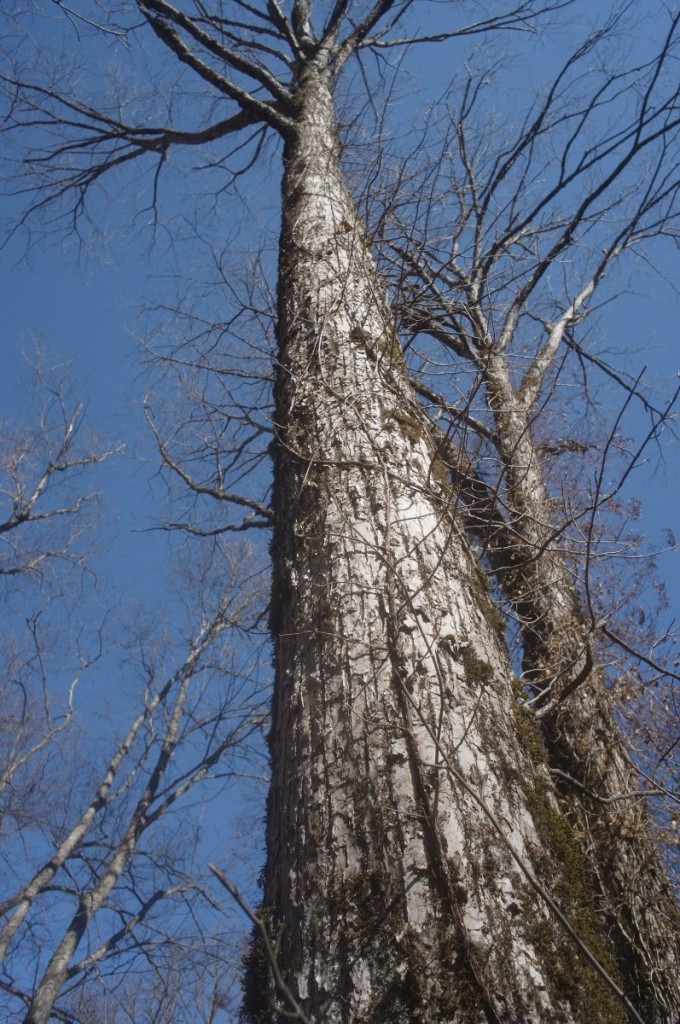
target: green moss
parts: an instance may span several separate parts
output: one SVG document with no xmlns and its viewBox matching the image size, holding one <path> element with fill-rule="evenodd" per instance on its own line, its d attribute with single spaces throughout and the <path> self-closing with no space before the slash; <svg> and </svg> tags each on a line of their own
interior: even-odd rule
<svg viewBox="0 0 680 1024">
<path fill-rule="evenodd" d="M 540 845 L 535 862 L 538 876 L 543 880 L 575 931 L 611 977 L 620 983 L 616 965 L 607 944 L 604 923 L 597 909 L 597 892 L 581 849 L 582 838 L 559 808 L 547 775 L 542 779 L 546 757 L 537 724 L 526 709 L 518 705 L 515 716 L 520 743 L 538 770 L 530 782 L 518 778 L 527 798 L 527 803 L 540 839 Z M 555 921 L 542 917 L 531 920 L 525 916 L 522 925 L 525 935 L 534 947 L 551 980 L 554 997 L 568 1003 L 579 1017 L 590 1024 L 623 1024 L 627 1018 L 616 996 L 579 951 L 569 935 L 556 930 Z"/>
<path fill-rule="evenodd" d="M 375 938 L 376 926 L 379 930 L 391 913 L 395 912 L 394 902 L 386 907 L 386 896 L 388 900 L 393 886 L 393 881 L 384 869 L 378 868 L 356 876 L 346 889 L 348 903 L 353 917 L 363 938 Z"/>
<path fill-rule="evenodd" d="M 525 697 L 524 689 L 520 680 L 514 679 L 514 687 L 516 699 L 515 714 L 516 731 L 522 747 L 536 767 L 543 767 L 546 763 L 546 754 L 538 724 L 534 716 L 524 703 Z"/>
<path fill-rule="evenodd" d="M 369 1008 L 366 1019 L 367 1024 L 382 1024 L 386 1021 L 395 1021 L 401 1024 L 421 1024 L 427 994 L 423 991 L 424 974 L 410 965 L 401 972 L 395 972 L 383 990 Z"/>
<path fill-rule="evenodd" d="M 452 491 L 451 476 L 450 469 L 441 457 L 435 456 L 431 464 L 430 472 L 432 477 L 438 484 L 444 488 L 447 493 Z"/>
<path fill-rule="evenodd" d="M 484 687 L 492 685 L 495 679 L 495 673 L 493 667 L 487 662 L 479 658 L 471 646 L 467 645 L 460 648 L 460 659 L 465 671 L 466 682 L 470 685 L 474 685 Z"/>
<path fill-rule="evenodd" d="M 369 353 L 375 357 L 380 356 L 387 360 L 392 369 L 397 369 L 402 372 L 406 370 L 406 365 L 403 350 L 394 329 L 388 326 L 378 338 L 369 335 L 361 326 L 356 326 L 350 329 L 350 340 L 365 345 Z M 387 313 L 384 322 L 388 323 L 391 317 Z"/>
<path fill-rule="evenodd" d="M 566 935 L 557 942 L 554 937 L 555 933 L 554 923 L 547 919 L 538 919 L 524 925 L 525 935 L 537 951 L 550 979 L 554 998 L 567 1003 L 576 1017 L 590 1024 L 625 1024 L 628 1018 L 619 1001 L 608 985 L 597 975 L 582 956 L 575 956 L 573 943 Z M 573 914 L 568 916 L 576 931 L 609 974 L 619 983 L 616 972 L 606 952 L 597 941 L 597 933 L 589 933 L 582 920 Z"/>
<path fill-rule="evenodd" d="M 406 923 L 404 911 L 404 880 L 390 876 L 385 868 L 377 867 L 360 873 L 327 892 L 329 918 L 345 961 L 338 966 L 349 991 L 352 985 L 352 969 L 359 959 L 369 965 L 373 998 L 362 1018 L 362 1024 L 420 1024 L 433 1019 L 432 1006 L 442 1020 L 454 1020 L 469 1013 L 471 1019 L 477 1019 L 480 1009 L 479 991 L 466 959 L 463 942 L 450 915 L 444 913 L 427 932 Z"/>
<path fill-rule="evenodd" d="M 488 576 L 477 559 L 475 559 L 475 567 L 478 584 L 484 594 L 485 593 L 491 599 L 493 592 L 491 582 Z"/>
<path fill-rule="evenodd" d="M 479 990 L 466 958 L 463 942 L 448 917 L 442 917 L 433 934 L 428 935 L 425 950 L 422 931 L 409 925 L 390 938 L 390 953 L 385 955 L 390 959 L 391 971 L 379 993 L 372 1002 L 364 1019 L 365 1024 L 418 1024 L 433 1018 L 432 1008 L 436 1007 L 437 1018 L 442 1020 L 477 1019 L 482 1010 Z"/>
<path fill-rule="evenodd" d="M 379 345 L 379 349 L 382 355 L 386 357 L 392 369 L 398 369 L 402 371 L 406 370 L 406 364 L 402 347 L 394 329 L 390 328 L 386 332 L 381 339 Z"/>
<path fill-rule="evenodd" d="M 423 995 L 420 986 L 425 975 L 424 968 L 406 939 L 403 917 L 403 895 L 394 896 L 395 882 L 399 885 L 399 880 L 390 877 L 384 868 L 378 867 L 360 872 L 350 879 L 344 879 L 341 886 L 330 887 L 326 895 L 328 912 L 331 926 L 338 936 L 338 947 L 341 952 L 340 974 L 345 979 L 340 985 L 341 992 L 352 988 L 352 968 L 359 959 L 372 963 L 373 987 L 377 993 L 364 1018 L 365 1024 L 380 1024 L 387 1019 L 398 1024 L 415 1024 L 422 1019 Z"/>
<path fill-rule="evenodd" d="M 488 624 L 500 639 L 505 643 L 505 636 L 506 624 L 498 609 L 493 590 L 493 586 L 489 577 L 472 551 L 473 566 L 475 571 L 474 576 L 470 581 L 473 591 L 478 599 L 479 605 Z"/>
<path fill-rule="evenodd" d="M 540 840 L 534 863 L 539 876 L 562 909 L 572 927 L 610 976 L 620 984 L 617 968 L 607 942 L 604 922 L 598 911 L 597 888 L 582 851 L 582 837 L 560 809 L 548 775 L 547 758 L 538 723 L 524 703 L 525 694 L 521 682 L 514 680 L 516 731 L 520 744 L 536 769 L 530 778 L 518 772 L 517 781 L 522 788 Z M 618 999 L 579 951 L 569 935 L 556 929 L 554 920 L 542 916 L 533 920 L 524 915 L 521 925 L 528 940 L 532 943 L 552 982 L 554 998 L 567 1002 L 578 1018 L 591 1024 L 624 1024 L 627 1018 Z"/>
<path fill-rule="evenodd" d="M 405 438 L 406 438 L 413 444 L 418 443 L 423 437 L 423 428 L 421 423 L 415 415 L 407 410 L 398 408 L 384 413 L 384 421 L 386 425 L 394 423 Z"/>
</svg>

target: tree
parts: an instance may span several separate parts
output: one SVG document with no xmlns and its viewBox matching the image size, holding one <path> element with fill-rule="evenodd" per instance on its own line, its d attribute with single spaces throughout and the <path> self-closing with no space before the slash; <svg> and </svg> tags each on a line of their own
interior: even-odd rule
<svg viewBox="0 0 680 1024">
<path fill-rule="evenodd" d="M 41 598 L 22 607 L 26 625 L 23 644 L 11 615 L 7 615 L 0 645 L 4 676 L 2 727 L 3 768 L 0 774 L 0 797 L 3 817 L 19 820 L 27 815 L 31 789 L 37 784 L 31 770 L 33 763 L 69 727 L 73 712 L 73 696 L 88 659 L 84 657 L 70 683 L 63 708 L 51 707 L 45 662 L 46 642 L 42 621 L 48 604 L 62 598 L 65 576 L 84 573 L 88 554 L 85 538 L 92 525 L 89 513 L 97 495 L 78 493 L 74 486 L 79 477 L 112 455 L 81 435 L 83 406 L 70 401 L 68 371 L 50 371 L 39 356 L 32 371 L 36 407 L 33 424 L 3 422 L 0 455 L 0 578 L 9 596 L 15 598 L 20 580 Z"/>
<path fill-rule="evenodd" d="M 402 189 L 398 202 L 406 234 L 398 230 L 396 203 L 385 213 L 387 257 L 402 289 L 404 322 L 414 335 L 424 334 L 470 367 L 486 410 L 481 423 L 464 413 L 468 438 L 463 450 L 447 435 L 440 441 L 472 532 L 478 537 L 498 584 L 517 615 L 522 637 L 523 672 L 563 804 L 583 836 L 626 977 L 632 981 L 640 1004 L 664 1006 L 672 1019 L 675 998 L 662 979 L 673 977 L 662 964 L 675 955 L 668 942 L 676 927 L 676 901 L 660 866 L 643 801 L 624 797 L 641 791 L 638 770 L 619 734 L 604 665 L 618 647 L 642 665 L 670 676 L 651 650 L 632 647 L 616 628 L 613 605 L 597 601 L 594 565 L 602 547 L 596 535 L 596 514 L 617 492 L 646 445 L 625 465 L 620 481 L 604 493 L 602 481 L 612 435 L 599 440 L 592 429 L 551 449 L 561 457 L 577 451 L 581 462 L 594 450 L 596 490 L 579 507 L 558 499 L 547 475 L 545 450 L 551 451 L 547 429 L 540 421 L 546 397 L 566 374 L 565 356 L 596 363 L 587 340 L 578 338 L 615 264 L 660 232 L 677 239 L 680 155 L 667 141 L 678 125 L 678 92 L 674 74 L 667 72 L 677 44 L 678 17 L 670 18 L 658 54 L 629 72 L 605 62 L 583 82 L 582 69 L 620 23 L 620 12 L 571 52 L 523 120 L 489 142 L 484 128 L 483 77 L 470 75 L 457 91 L 461 104 L 449 111 L 442 147 L 420 177 L 430 183 L 429 202 Z M 639 383 L 617 376 L 625 401 L 643 401 L 650 417 L 648 444 L 668 423 L 678 391 L 664 407 L 656 408 Z M 439 416 L 450 417 L 457 397 L 438 396 L 427 384 L 432 350 L 423 350 L 419 388 Z M 567 414 L 567 424 L 575 434 L 579 427 Z M 466 451 L 477 445 L 475 465 Z"/>
<path fill-rule="evenodd" d="M 0 566 L 10 585 L 7 618 L 14 629 L 3 646 L 0 853 L 4 863 L 0 900 L 0 998 L 4 1019 L 24 1021 L 117 1019 L 129 1000 L 139 1021 L 148 1006 L 148 1019 L 180 1021 L 184 1012 L 194 1020 L 202 1002 L 209 1021 L 229 1002 L 229 979 L 223 962 L 230 930 L 218 923 L 196 865 L 194 823 L 186 797 L 243 773 L 264 717 L 253 651 L 234 652 L 234 635 L 260 614 L 260 585 L 245 548 L 223 545 L 219 588 L 197 571 L 191 595 L 189 572 L 183 576 L 196 634 L 171 641 L 140 625 L 113 645 L 100 623 L 90 638 L 86 616 L 77 618 L 75 653 L 63 642 L 54 655 L 48 637 L 69 624 L 69 616 L 52 610 L 73 603 L 67 583 L 75 568 L 79 576 L 76 601 L 89 593 L 81 575 L 92 572 L 83 538 L 95 492 L 79 493 L 79 478 L 107 457 L 82 431 L 82 405 L 70 401 L 67 379 L 36 371 L 41 401 L 38 428 L 5 432 L 2 467 L 3 533 L 9 537 Z M 78 705 L 79 688 L 92 688 L 95 670 L 107 673 L 109 686 L 134 687 L 130 711 L 117 709 L 100 744 L 106 756 L 90 754 Z M 105 982 L 133 972 L 157 979 L 145 1002 L 124 989 L 114 996 Z M 176 988 L 181 977 L 185 992 L 202 983 L 189 1006 Z M 26 618 L 28 653 L 21 651 L 21 618 Z M 179 806 L 183 817 L 172 822 Z"/>
<path fill-rule="evenodd" d="M 164 0 L 137 0 L 102 24 L 93 12 L 88 22 L 130 43 L 144 28 L 201 81 L 205 96 L 192 131 L 173 118 L 162 128 L 126 118 L 125 110 L 91 106 L 51 81 L 8 75 L 10 127 L 48 130 L 26 159 L 39 176 L 31 209 L 75 196 L 71 212 L 86 215 L 93 187 L 107 172 L 151 155 L 158 175 L 173 148 L 215 144 L 231 137 L 255 161 L 268 134 L 281 139 L 283 171 L 274 398 L 273 505 L 228 491 L 218 470 L 211 486 L 186 473 L 159 432 L 162 459 L 195 493 L 250 509 L 238 526 L 273 521 L 271 622 L 276 664 L 271 742 L 272 768 L 263 899 L 249 960 L 246 1012 L 254 1022 L 289 1015 L 301 1020 L 540 1021 L 675 1020 L 680 1006 L 677 910 L 663 878 L 643 812 L 629 841 L 637 864 L 651 865 L 664 906 L 641 921 L 635 934 L 611 933 L 600 851 L 582 830 L 592 821 L 591 779 L 574 777 L 574 752 L 583 740 L 582 718 L 567 719 L 557 696 L 588 692 L 589 714 L 601 717 L 617 753 L 619 741 L 570 584 L 553 550 L 543 490 L 528 491 L 523 472 L 537 463 L 530 438 L 530 408 L 516 422 L 513 387 L 488 335 L 475 335 L 492 413 L 496 412 L 510 514 L 501 516 L 503 544 L 498 545 L 497 516 L 483 520 L 490 566 L 511 532 L 510 601 L 520 610 L 532 698 L 561 714 L 541 716 L 546 746 L 508 658 L 503 626 L 457 510 L 460 466 L 415 395 L 383 279 L 376 270 L 369 239 L 343 176 L 334 98 L 342 70 L 365 51 L 522 27 L 566 4 L 509 4 L 503 13 L 435 33 L 411 32 L 409 3 L 337 4 L 318 10 L 299 0 L 287 11 L 275 2 L 172 6 Z M 407 305 L 407 326 L 462 348 L 470 332 L 445 323 L 432 332 L 429 307 L 419 293 Z M 527 614 L 529 586 L 549 575 L 567 603 L 565 620 L 556 621 L 554 603 Z M 651 70 L 634 135 L 643 135 L 672 36 Z M 470 509 L 478 515 L 489 490 L 483 476 L 463 464 Z M 422 245 L 410 241 L 404 265 L 430 298 Z M 502 153 L 496 165 L 503 181 L 541 134 L 541 118 L 514 155 Z M 561 807 L 549 776 L 560 738 L 569 785 Z M 550 333 L 547 354 L 568 332 L 588 295 L 567 306 L 559 339 Z M 674 127 L 675 94 L 655 136 L 668 146 Z M 635 908 L 640 899 L 617 871 L 616 899 Z M 549 251 L 537 257 L 536 284 L 554 258 Z M 620 795 L 621 774 L 606 783 L 604 800 Z M 569 234 L 579 226 L 578 212 L 554 229 Z M 532 292 L 516 291 L 515 320 Z M 538 397 L 546 349 L 533 386 Z M 623 972 L 633 962 L 636 974 L 633 986 Z M 513 219 L 507 247 L 519 234 Z M 87 15 L 70 11 L 82 27 Z M 641 942 L 654 952 L 637 954 Z"/>
</svg>

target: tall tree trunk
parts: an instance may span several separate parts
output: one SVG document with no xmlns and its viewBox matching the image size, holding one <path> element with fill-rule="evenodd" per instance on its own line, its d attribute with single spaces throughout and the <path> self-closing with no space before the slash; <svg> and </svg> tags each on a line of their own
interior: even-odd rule
<svg viewBox="0 0 680 1024">
<path fill-rule="evenodd" d="M 601 904 L 616 947 L 617 959 L 629 993 L 647 1020 L 675 1024 L 680 1020 L 680 913 L 661 862 L 640 790 L 639 776 L 627 752 L 613 714 L 612 703 L 594 647 L 593 631 L 580 607 L 578 592 L 553 541 L 554 523 L 530 426 L 531 412 L 513 386 L 504 355 L 491 355 L 483 371 L 490 408 L 494 413 L 498 443 L 506 475 L 506 498 L 513 537 L 499 561 L 499 581 L 517 610 L 523 626 L 525 678 L 544 707 L 542 726 L 550 766 L 554 772 L 564 807 L 580 836 L 581 844 L 601 892 Z M 507 564 L 508 549 L 512 552 L 513 564 Z"/>
<path fill-rule="evenodd" d="M 547 878 L 576 930 L 610 971 L 605 940 L 598 930 L 585 875 L 567 822 L 558 812 L 532 724 L 519 710 L 515 683 L 481 573 L 456 521 L 450 488 L 437 468 L 420 412 L 407 385 L 386 297 L 339 169 L 339 152 L 329 80 L 311 66 L 299 86 L 297 128 L 286 145 L 279 289 L 279 361 L 276 398 L 274 581 L 272 623 L 276 647 L 276 674 L 271 743 L 273 778 L 268 807 L 267 858 L 262 912 L 282 975 L 279 985 L 266 981 L 265 945 L 253 944 L 245 1007 L 252 1021 L 271 1021 L 295 1011 L 312 1022 L 432 1022 L 610 1023 L 627 1019 L 618 998 L 587 961 L 541 894 L 540 878 Z"/>
</svg>

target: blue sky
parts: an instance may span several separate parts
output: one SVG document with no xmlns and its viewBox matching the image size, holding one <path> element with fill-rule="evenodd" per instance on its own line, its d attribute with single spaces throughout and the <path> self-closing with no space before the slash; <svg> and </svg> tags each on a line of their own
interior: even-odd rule
<svg viewBox="0 0 680 1024">
<path fill-rule="evenodd" d="M 3 417 L 27 415 L 25 397 L 17 382 L 29 376 L 28 362 L 37 346 L 43 351 L 46 366 L 71 363 L 74 397 L 85 402 L 84 426 L 100 435 L 106 448 L 119 444 L 125 445 L 121 455 L 110 459 L 105 472 L 98 473 L 103 500 L 103 516 L 107 523 L 109 558 L 103 558 L 120 588 L 157 600 L 162 592 L 164 538 L 147 531 L 157 511 L 150 486 L 156 468 L 145 461 L 141 447 L 144 433 L 141 404 L 145 389 L 138 355 L 132 336 L 135 319 L 134 305 L 140 280 L 144 281 L 144 264 L 125 258 L 107 267 L 92 263 L 86 268 L 50 249 L 31 255 L 31 265 L 13 265 L 6 252 L 3 269 L 5 296 L 0 314 L 4 368 L 0 385 Z"/>
<path fill-rule="evenodd" d="M 101 480 L 107 529 L 107 563 L 117 587 L 155 602 L 163 596 L 167 540 L 147 529 L 162 512 L 163 489 L 155 478 L 156 467 L 141 411 L 141 401 L 149 385 L 149 375 L 143 370 L 136 340 L 137 316 L 147 296 L 169 294 L 160 274 L 184 274 L 193 250 L 185 245 L 173 253 L 170 240 L 175 229 L 182 233 L 181 223 L 170 218 L 168 235 L 161 233 L 157 246 L 150 249 L 144 214 L 131 214 L 134 189 L 114 192 L 110 204 L 98 202 L 97 211 L 115 238 L 101 255 L 88 255 L 71 241 L 36 242 L 24 260 L 21 234 L 0 253 L 3 298 L 0 307 L 0 340 L 3 370 L 0 382 L 2 416 L 21 414 L 21 393 L 15 384 L 23 372 L 21 352 L 30 353 L 36 342 L 45 350 L 48 362 L 72 361 L 90 428 L 125 446 L 123 456 L 111 461 Z M 610 348 L 633 375 L 647 365 L 646 378 L 661 397 L 671 393 L 680 362 L 677 325 L 680 303 L 671 283 L 680 280 L 677 251 L 656 247 L 657 275 L 640 263 L 622 296 L 607 309 L 598 337 L 602 349 Z M 649 462 L 634 473 L 626 492 L 642 498 L 644 510 L 642 526 L 652 545 L 663 542 L 662 529 L 680 530 L 676 509 L 680 506 L 680 463 L 677 446 L 667 431 L 662 457 L 649 450 Z M 430 60 L 437 51 L 425 47 L 409 61 L 407 87 L 398 88 L 403 103 L 412 108 L 438 92 L 451 73 L 449 61 Z M 265 173 L 240 183 L 245 195 L 245 217 L 261 221 L 272 239 L 276 235 L 276 203 L 267 193 L 279 179 L 276 158 L 265 167 Z M 174 214 L 173 205 L 185 208 L 188 195 L 196 197 L 201 185 L 181 177 L 161 186 L 162 215 Z M 660 563 L 673 605 L 680 608 L 679 553 L 663 554 Z M 549 70 L 556 51 L 546 40 L 542 57 L 530 68 L 516 64 L 517 81 L 534 82 Z M 643 411 L 631 408 L 623 431 L 633 437 L 647 428 Z M 226 228 L 221 239 L 227 244 L 249 229 L 230 220 L 231 208 L 222 206 Z M 3 220 L 18 210 L 18 203 L 5 200 L 2 208 Z M 444 20 L 441 7 L 433 17 Z"/>
</svg>

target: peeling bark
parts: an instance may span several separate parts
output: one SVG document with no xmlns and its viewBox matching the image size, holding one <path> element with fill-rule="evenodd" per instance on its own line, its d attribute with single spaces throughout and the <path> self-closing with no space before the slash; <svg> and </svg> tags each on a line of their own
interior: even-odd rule
<svg viewBox="0 0 680 1024">
<path fill-rule="evenodd" d="M 627 1019 L 611 989 L 586 963 L 537 890 L 547 877 L 577 930 L 606 968 L 609 964 L 568 824 L 559 812 L 544 768 L 530 757 L 533 725 L 522 720 L 508 657 L 479 578 L 480 572 L 451 507 L 450 489 L 433 474 L 434 451 L 405 376 L 386 296 L 339 169 L 339 151 L 328 78 L 310 64 L 299 87 L 296 128 L 286 145 L 279 292 L 279 362 L 276 399 L 274 578 L 272 624 L 276 647 L 276 676 L 271 743 L 273 778 L 268 807 L 268 850 L 262 911 L 287 989 L 310 1022 L 525 1022 L 612 1022 Z M 285 1018 L 285 991 L 265 981 L 266 967 L 254 946 L 246 1014 L 257 1023 Z"/>
</svg>

